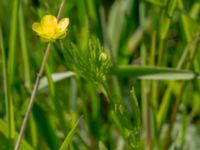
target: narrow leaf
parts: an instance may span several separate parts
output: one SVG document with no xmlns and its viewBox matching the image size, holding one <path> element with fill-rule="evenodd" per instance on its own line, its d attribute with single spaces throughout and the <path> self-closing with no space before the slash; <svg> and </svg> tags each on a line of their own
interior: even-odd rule
<svg viewBox="0 0 200 150">
<path fill-rule="evenodd" d="M 0 133 L 1 133 L 7 138 L 9 138 L 8 124 L 4 121 L 1 119 L 0 120 Z M 21 145 L 21 149 L 24 150 L 33 150 L 33 149 L 23 138 Z M 15 133 L 15 139 L 14 137 L 15 141 L 18 136 L 18 134 L 16 131 Z"/>
<path fill-rule="evenodd" d="M 119 75 L 117 76 L 131 77 L 140 79 L 157 80 L 184 80 L 199 79 L 199 77 L 200 75 L 192 72 L 192 71 L 177 69 L 173 68 L 159 67 L 137 66 L 118 66 L 120 67 L 112 68 L 110 74 Z"/>
<path fill-rule="evenodd" d="M 73 72 L 69 71 L 67 72 L 57 73 L 53 73 L 52 76 L 52 80 L 55 82 L 59 82 L 57 81 L 63 80 L 70 77 L 74 76 L 76 74 Z M 40 82 L 39 89 L 39 90 L 47 86 L 48 85 L 48 81 L 46 77 L 43 77 Z"/>
<path fill-rule="evenodd" d="M 77 130 L 78 125 L 82 117 L 80 117 L 76 123 L 74 125 L 66 137 L 60 148 L 60 150 L 67 150 L 68 147 L 71 142 L 73 137 Z"/>
</svg>

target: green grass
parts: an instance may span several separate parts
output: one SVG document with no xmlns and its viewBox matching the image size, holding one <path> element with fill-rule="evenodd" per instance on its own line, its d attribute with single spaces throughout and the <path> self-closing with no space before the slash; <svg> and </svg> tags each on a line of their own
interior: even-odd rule
<svg viewBox="0 0 200 150">
<path fill-rule="evenodd" d="M 53 43 L 43 76 L 41 80 L 36 98 L 21 145 L 19 150 L 45 149 L 62 150 L 66 149 L 73 150 L 92 150 L 97 149 L 101 150 L 164 149 L 187 149 L 198 150 L 200 138 L 200 101 L 200 50 L 199 46 L 200 8 L 200 2 L 196 0 L 185 1 L 180 0 L 72 0 L 67 0 L 60 18 L 69 17 L 70 21 L 66 38 Z M 14 148 L 29 101 L 36 77 L 39 70 L 47 43 L 42 42 L 38 36 L 31 29 L 32 24 L 39 21 L 41 17 L 47 14 L 57 15 L 62 0 L 28 0 L 0 0 L 0 11 L 0 150 L 8 150 Z"/>
</svg>

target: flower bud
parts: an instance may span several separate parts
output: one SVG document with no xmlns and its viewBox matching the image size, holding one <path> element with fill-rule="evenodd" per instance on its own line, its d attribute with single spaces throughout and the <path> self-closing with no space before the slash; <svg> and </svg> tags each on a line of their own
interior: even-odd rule
<svg viewBox="0 0 200 150">
<path fill-rule="evenodd" d="M 108 57 L 106 53 L 102 52 L 99 57 L 99 60 L 102 61 L 106 61 Z"/>
</svg>

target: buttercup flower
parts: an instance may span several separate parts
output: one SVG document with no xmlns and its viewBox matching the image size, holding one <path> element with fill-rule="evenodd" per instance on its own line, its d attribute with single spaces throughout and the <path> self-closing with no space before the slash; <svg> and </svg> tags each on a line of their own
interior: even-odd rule
<svg viewBox="0 0 200 150">
<path fill-rule="evenodd" d="M 58 23 L 58 21 L 55 16 L 50 15 L 47 15 L 43 16 L 40 23 L 36 22 L 37 23 L 33 23 L 32 28 L 45 42 L 54 41 L 57 39 L 61 39 L 65 38 L 67 30 L 67 26 L 69 25 L 69 18 L 65 18 L 61 19 Z"/>
</svg>

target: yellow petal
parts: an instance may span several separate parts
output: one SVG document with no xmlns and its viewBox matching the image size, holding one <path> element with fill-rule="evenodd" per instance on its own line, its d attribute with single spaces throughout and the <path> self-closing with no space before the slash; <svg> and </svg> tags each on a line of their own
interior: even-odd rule
<svg viewBox="0 0 200 150">
<path fill-rule="evenodd" d="M 52 36 L 56 39 L 63 35 L 64 33 L 65 35 L 66 30 L 62 31 L 58 31 L 58 29 L 56 33 L 55 31 L 55 34 Z"/>
<path fill-rule="evenodd" d="M 51 40 L 53 38 L 52 35 L 48 34 L 49 33 L 45 33 L 43 34 L 39 34 L 39 36 L 45 39 Z"/>
<path fill-rule="evenodd" d="M 37 23 L 33 23 L 32 28 L 33 30 L 39 34 L 42 34 L 43 33 L 43 29 L 41 25 L 42 24 L 35 22 Z"/>
<path fill-rule="evenodd" d="M 63 33 L 63 34 L 58 37 L 58 39 L 64 39 L 66 36 L 66 32 Z"/>
<path fill-rule="evenodd" d="M 48 26 L 56 26 L 57 24 L 57 20 L 55 16 L 51 15 L 46 15 L 42 17 L 41 21 L 41 25 L 45 27 Z"/>
<path fill-rule="evenodd" d="M 32 27 L 35 32 L 41 37 L 42 40 L 46 42 L 51 41 L 55 41 L 57 39 L 61 39 L 65 37 L 66 35 L 67 27 L 69 24 L 69 18 L 65 18 L 60 20 L 58 24 L 55 16 L 50 15 L 46 15 L 43 17 L 42 18 L 40 23 L 34 23 Z"/>
<path fill-rule="evenodd" d="M 66 29 L 69 24 L 69 18 L 64 18 L 60 20 L 58 24 L 59 29 L 63 31 L 64 30 Z"/>
</svg>

